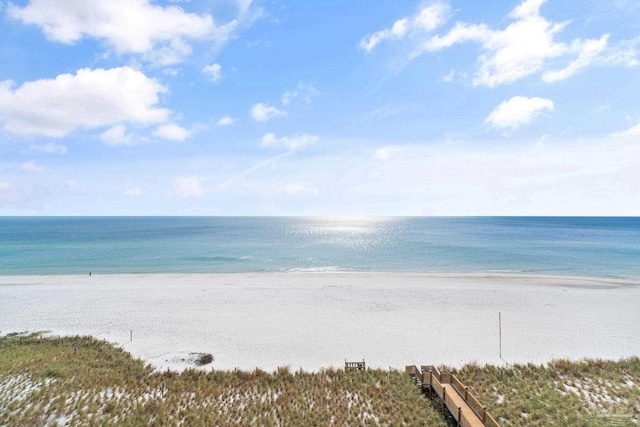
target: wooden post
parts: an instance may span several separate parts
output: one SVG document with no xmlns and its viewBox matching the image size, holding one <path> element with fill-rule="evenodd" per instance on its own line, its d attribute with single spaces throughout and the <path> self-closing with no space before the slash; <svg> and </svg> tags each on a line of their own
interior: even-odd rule
<svg viewBox="0 0 640 427">
<path fill-rule="evenodd" d="M 468 386 L 465 386 L 465 393 L 464 397 L 465 403 L 468 399 Z"/>
<path fill-rule="evenodd" d="M 484 424 L 486 421 L 486 408 L 487 407 L 483 406 L 483 415 L 482 420 Z"/>
<path fill-rule="evenodd" d="M 446 405 L 446 387 L 443 386 L 443 394 L 442 398 L 443 402 L 443 414 L 445 413 Z"/>
<path fill-rule="evenodd" d="M 461 407 L 458 407 L 458 415 L 457 419 L 458 423 L 457 423 L 459 427 L 461 424 Z"/>
</svg>

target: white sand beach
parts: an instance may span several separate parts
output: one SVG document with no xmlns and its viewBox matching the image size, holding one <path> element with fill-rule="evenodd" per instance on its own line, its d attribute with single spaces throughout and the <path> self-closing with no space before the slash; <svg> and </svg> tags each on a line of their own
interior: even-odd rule
<svg viewBox="0 0 640 427">
<path fill-rule="evenodd" d="M 502 356 L 506 361 L 540 363 L 559 358 L 597 358 L 616 359 L 640 354 L 640 282 L 616 280 L 562 277 L 476 274 L 460 275 L 381 273 L 295 273 L 225 274 L 184 274 L 61 276 L 0 276 L 0 333 L 47 330 L 54 334 L 88 334 L 111 341 L 160 368 L 180 369 L 189 366 L 189 352 L 212 353 L 215 359 L 210 366 L 215 369 L 274 369 L 280 366 L 309 370 L 342 366 L 345 360 L 365 360 L 369 366 L 401 368 L 407 364 L 441 364 L 459 365 L 469 362 L 505 364 L 499 357 L 498 312 L 502 317 Z"/>
</svg>

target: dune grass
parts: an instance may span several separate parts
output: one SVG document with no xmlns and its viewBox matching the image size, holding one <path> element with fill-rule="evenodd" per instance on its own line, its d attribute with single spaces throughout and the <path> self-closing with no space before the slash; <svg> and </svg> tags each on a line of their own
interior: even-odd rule
<svg viewBox="0 0 640 427">
<path fill-rule="evenodd" d="M 543 366 L 529 364 L 506 367 L 467 365 L 460 369 L 451 370 L 479 399 L 503 426 L 638 426 L 640 419 L 640 358 L 635 357 L 618 361 L 586 360 L 574 362 L 563 360 L 554 361 Z"/>
<path fill-rule="evenodd" d="M 251 372 L 239 371 L 187 370 L 181 373 L 155 370 L 109 343 L 89 337 L 40 338 L 38 334 L 24 335 L 0 336 L 0 426 L 68 425 L 89 426 L 188 426 L 229 425 L 282 426 L 368 425 L 447 426 L 449 421 L 439 412 L 442 403 L 426 398 L 404 372 L 383 370 L 347 371 L 329 369 L 311 373 L 281 368 L 271 374 L 257 369 Z M 637 357 L 618 361 L 587 360 L 578 362 L 558 361 L 543 366 L 518 365 L 507 368 L 472 364 L 451 371 L 463 381 L 503 426 L 613 426 L 638 425 L 640 417 L 640 361 Z"/>
<path fill-rule="evenodd" d="M 271 374 L 257 369 L 251 372 L 187 370 L 181 373 L 154 370 L 122 350 L 102 341 L 87 337 L 71 337 L 55 339 L 41 339 L 36 335 L 0 338 L 0 425 L 16 426 L 39 425 L 153 426 L 180 425 L 193 426 L 220 425 L 288 426 L 363 425 L 404 425 L 447 426 L 445 420 L 435 407 L 429 403 L 403 372 L 375 370 L 360 371 L 324 370 L 316 373 L 292 372 L 287 368 L 281 368 Z"/>
</svg>

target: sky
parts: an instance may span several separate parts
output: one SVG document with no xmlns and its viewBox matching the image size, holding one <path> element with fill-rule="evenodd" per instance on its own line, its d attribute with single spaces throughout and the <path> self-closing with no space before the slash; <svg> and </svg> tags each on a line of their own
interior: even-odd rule
<svg viewBox="0 0 640 427">
<path fill-rule="evenodd" d="M 311 1 L 277 0 L 0 0 L 0 215 L 640 215 L 640 3 L 636 0 L 498 0 L 486 3 L 468 0 L 333 0 Z"/>
</svg>

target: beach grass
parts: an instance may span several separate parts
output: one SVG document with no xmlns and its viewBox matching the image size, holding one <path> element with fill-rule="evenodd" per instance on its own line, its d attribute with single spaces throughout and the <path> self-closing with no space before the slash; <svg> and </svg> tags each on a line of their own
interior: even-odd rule
<svg viewBox="0 0 640 427">
<path fill-rule="evenodd" d="M 56 425 L 109 426 L 221 425 L 298 426 L 329 425 L 448 426 L 448 421 L 440 411 L 441 403 L 426 397 L 412 382 L 409 376 L 398 370 L 369 369 L 365 371 L 326 369 L 315 372 L 293 371 L 285 366 L 270 373 L 257 369 L 248 372 L 239 370 L 188 369 L 182 372 L 156 370 L 114 345 L 89 337 L 41 338 L 40 334 L 16 334 L 0 337 L 0 426 Z M 497 366 L 470 364 L 458 369 L 441 368 L 454 374 L 463 381 L 503 426 L 612 426 L 637 425 L 640 417 L 640 359 L 636 357 L 616 361 L 594 360 L 573 361 L 561 360 L 542 365 Z"/>
<path fill-rule="evenodd" d="M 250 372 L 237 370 L 215 371 L 189 369 L 180 373 L 171 371 L 158 372 L 113 345 L 89 337 L 39 338 L 39 334 L 0 337 L 0 425 L 16 426 L 39 425 L 126 425 L 130 426 L 201 425 L 311 426 L 316 425 L 406 425 L 447 426 L 446 422 L 436 407 L 426 400 L 408 376 L 399 371 L 389 370 L 348 371 L 329 369 L 312 373 L 281 368 L 271 373 L 257 369 Z"/>
<path fill-rule="evenodd" d="M 547 426 L 551 425 L 582 426 L 637 426 L 640 419 L 640 358 L 633 357 L 617 361 L 597 360 L 583 360 L 579 361 L 557 360 L 544 365 L 527 364 L 500 367 L 488 365 L 469 364 L 461 368 L 451 370 L 487 408 L 490 413 L 504 426 Z"/>
</svg>

